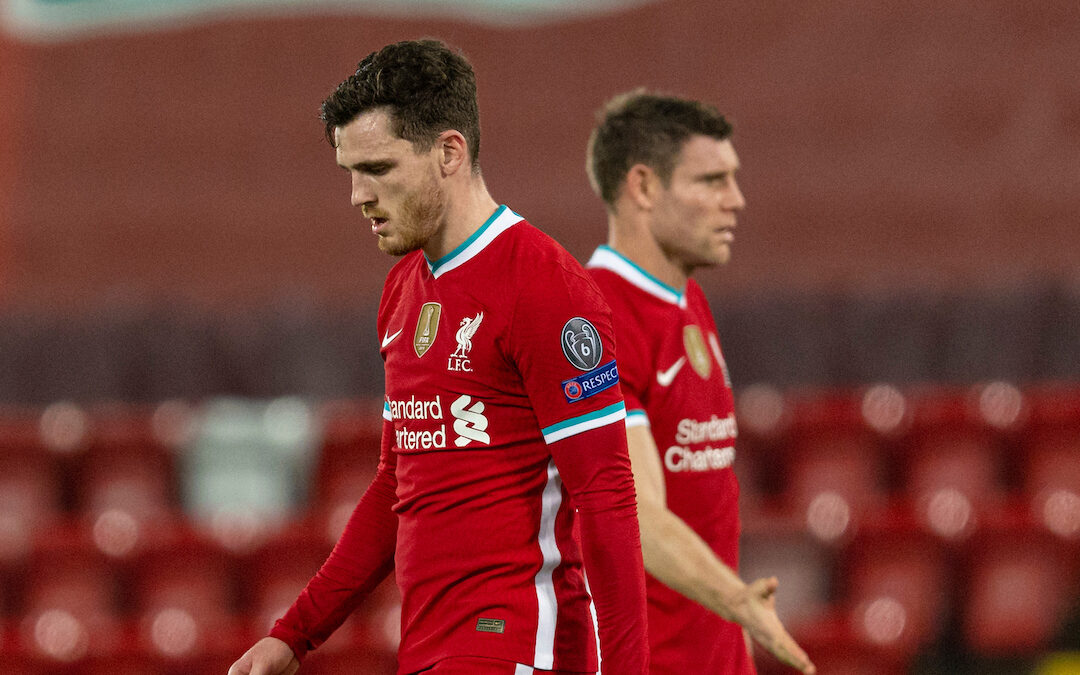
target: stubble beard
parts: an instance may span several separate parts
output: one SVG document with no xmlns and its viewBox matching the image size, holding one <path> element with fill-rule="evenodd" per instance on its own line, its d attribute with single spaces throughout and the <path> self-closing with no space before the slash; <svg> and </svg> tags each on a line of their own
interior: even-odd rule
<svg viewBox="0 0 1080 675">
<path fill-rule="evenodd" d="M 446 197 L 434 177 L 429 177 L 429 181 L 403 202 L 401 211 L 400 228 L 395 237 L 379 237 L 378 244 L 381 251 L 393 256 L 402 256 L 423 247 L 439 228 L 446 206 Z"/>
</svg>

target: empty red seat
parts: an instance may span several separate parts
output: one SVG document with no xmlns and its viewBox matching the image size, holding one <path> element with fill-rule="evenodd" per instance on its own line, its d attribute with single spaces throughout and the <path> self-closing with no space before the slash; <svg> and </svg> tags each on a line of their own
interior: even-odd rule
<svg viewBox="0 0 1080 675">
<path fill-rule="evenodd" d="M 1045 429 L 1035 432 L 1026 440 L 1023 452 L 1023 491 L 1036 518 L 1051 532 L 1066 539 L 1080 538 L 1080 424 L 1076 429 L 1066 428 Z"/>
<path fill-rule="evenodd" d="M 868 644 L 908 657 L 936 639 L 942 629 L 949 607 L 950 562 L 943 546 L 937 539 L 919 529 L 903 527 L 864 532 L 846 547 L 841 569 L 843 603 L 855 632 Z"/>
<path fill-rule="evenodd" d="M 825 541 L 841 541 L 855 532 L 859 520 L 869 512 L 883 505 L 888 488 L 887 448 L 906 420 L 906 406 L 903 395 L 895 388 L 888 385 L 879 385 L 865 389 L 804 395 L 795 400 L 785 453 L 785 483 L 782 495 L 788 509 L 799 514 L 811 532 Z"/>
<path fill-rule="evenodd" d="M 979 512 L 982 508 L 999 503 L 1005 496 L 1006 490 L 1002 480 L 1002 463 L 1001 450 L 987 432 L 964 425 L 923 430 L 911 440 L 906 450 L 903 484 L 903 495 L 913 503 L 921 520 L 932 532 L 947 539 L 962 540 L 974 531 L 978 523 Z"/>
<path fill-rule="evenodd" d="M 54 525 L 62 518 L 63 485 L 59 469 L 48 454 L 30 450 L 10 448 L 0 452 L 0 570 L 18 563 L 30 553 L 36 533 L 42 532 Z"/>
<path fill-rule="evenodd" d="M 32 557 L 23 588 L 22 601 L 18 606 L 21 616 L 21 640 L 24 650 L 54 663 L 65 664 L 77 663 L 87 657 L 107 653 L 115 649 L 121 628 L 118 577 L 106 559 L 73 532 L 65 539 L 37 551 Z"/>
<path fill-rule="evenodd" d="M 93 446 L 76 461 L 74 485 L 77 511 L 93 532 L 95 541 L 101 550 L 112 557 L 123 558 L 134 554 L 170 529 L 175 519 L 174 494 L 174 476 L 169 457 L 150 447 Z"/>
<path fill-rule="evenodd" d="M 799 515 L 811 533 L 824 541 L 837 541 L 855 532 L 859 521 L 884 504 L 886 497 L 883 481 L 884 462 L 879 448 L 862 435 L 833 435 L 821 434 L 800 442 L 787 467 L 788 484 L 784 494 L 788 508 Z"/>
<path fill-rule="evenodd" d="M 1046 648 L 1059 629 L 1077 590 L 1077 550 L 1069 544 L 1039 528 L 1015 526 L 983 532 L 970 543 L 962 612 L 963 633 L 969 649 L 982 655 L 999 656 L 1035 653 Z"/>
<path fill-rule="evenodd" d="M 132 564 L 134 606 L 141 642 L 148 651 L 175 660 L 189 659 L 199 655 L 234 653 L 242 646 L 244 637 L 235 619 L 236 595 L 231 558 L 212 543 L 196 536 L 189 535 L 139 554 Z"/>
</svg>

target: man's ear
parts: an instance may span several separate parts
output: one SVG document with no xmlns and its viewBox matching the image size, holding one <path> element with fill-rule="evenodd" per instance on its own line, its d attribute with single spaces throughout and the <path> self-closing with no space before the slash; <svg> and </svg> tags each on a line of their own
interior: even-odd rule
<svg viewBox="0 0 1080 675">
<path fill-rule="evenodd" d="M 651 209 L 656 199 L 661 185 L 659 177 L 651 167 L 639 163 L 632 166 L 627 173 L 624 188 L 625 195 L 629 198 L 634 205 L 641 209 Z"/>
<path fill-rule="evenodd" d="M 441 171 L 445 177 L 460 170 L 464 166 L 467 170 L 471 169 L 471 161 L 467 143 L 463 135 L 458 131 L 452 129 L 444 131 L 440 134 L 436 143 Z"/>
</svg>

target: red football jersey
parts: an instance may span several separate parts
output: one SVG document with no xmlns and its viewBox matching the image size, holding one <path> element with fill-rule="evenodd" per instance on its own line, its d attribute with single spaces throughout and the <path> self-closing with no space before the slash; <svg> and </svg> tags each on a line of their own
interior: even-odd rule
<svg viewBox="0 0 1080 675">
<path fill-rule="evenodd" d="M 738 513 L 739 486 L 733 470 L 737 431 L 732 390 L 715 323 L 701 288 L 691 279 L 684 294 L 663 283 L 608 246 L 600 246 L 586 265 L 611 305 L 619 346 L 619 372 L 627 410 L 627 426 L 648 425 L 661 457 L 668 507 L 705 540 L 724 563 L 737 571 L 740 527 Z M 722 618 L 649 576 L 647 582 L 652 673 L 744 674 L 755 672 L 745 644 L 741 627 Z"/>
<path fill-rule="evenodd" d="M 273 633 L 301 652 L 321 641 L 393 558 L 402 598 L 400 673 L 412 673 L 449 656 L 484 656 L 522 664 L 522 674 L 537 669 L 595 672 L 598 667 L 593 608 L 599 621 L 604 667 L 610 673 L 646 673 L 645 598 L 632 476 L 625 444 L 625 413 L 615 365 L 610 311 L 591 278 L 565 250 L 503 205 L 467 242 L 434 263 L 418 251 L 405 256 L 388 274 L 378 318 L 386 380 L 384 439 L 379 472 L 334 553 Z M 572 536 L 576 520 L 580 522 L 583 545 Z M 587 592 L 583 570 L 588 567 L 592 596 Z M 373 544 L 389 537 L 396 549 Z M 396 519 L 384 517 L 391 507 Z"/>
</svg>

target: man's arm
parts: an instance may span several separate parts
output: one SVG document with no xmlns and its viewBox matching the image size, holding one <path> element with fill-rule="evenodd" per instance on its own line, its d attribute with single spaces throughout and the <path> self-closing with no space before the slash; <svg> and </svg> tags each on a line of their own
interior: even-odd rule
<svg viewBox="0 0 1080 675">
<path fill-rule="evenodd" d="M 552 456 L 578 512 L 584 561 L 597 615 L 603 672 L 625 674 L 648 673 L 649 669 L 644 576 L 636 513 L 633 480 L 624 446 L 623 425 L 620 421 L 549 444 Z"/>
<path fill-rule="evenodd" d="M 775 594 L 778 584 L 776 578 L 758 579 L 746 585 L 683 520 L 668 509 L 660 456 L 648 426 L 632 426 L 627 429 L 628 448 L 637 492 L 639 521 L 645 569 L 659 581 L 717 614 L 744 627 L 750 635 L 783 662 L 809 675 L 816 671 L 806 654 L 785 630 L 775 611 Z"/>
<path fill-rule="evenodd" d="M 380 462 L 376 476 L 358 504 L 332 552 L 283 617 L 276 622 L 269 635 L 258 642 L 230 668 L 229 675 L 290 675 L 294 673 L 307 652 L 323 643 L 344 621 L 363 599 L 392 570 L 396 541 L 397 517 L 391 509 L 396 502 L 395 456 L 391 448 L 393 425 L 387 420 L 384 424 Z"/>
</svg>

